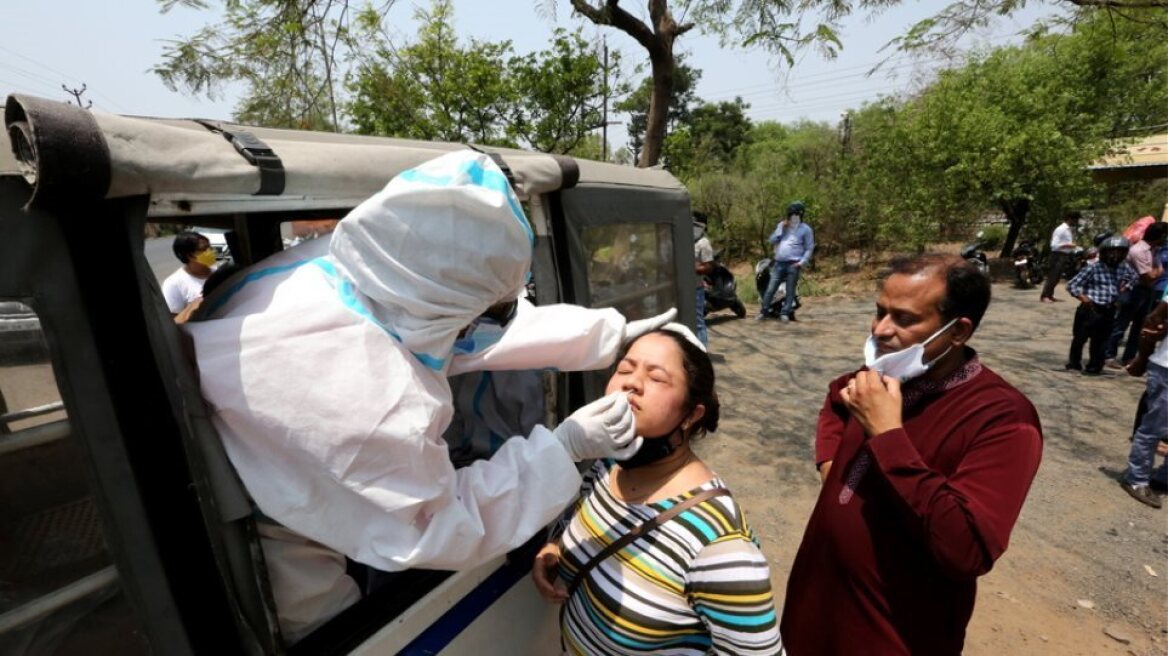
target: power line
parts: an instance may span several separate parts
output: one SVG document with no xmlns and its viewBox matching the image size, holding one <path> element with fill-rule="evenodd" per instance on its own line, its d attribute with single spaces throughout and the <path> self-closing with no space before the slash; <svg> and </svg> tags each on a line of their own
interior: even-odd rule
<svg viewBox="0 0 1168 656">
<path fill-rule="evenodd" d="M 890 72 L 910 67 L 954 63 L 954 58 L 943 56 L 920 59 L 914 58 L 909 54 L 887 60 L 875 60 L 867 63 L 848 66 L 824 72 L 811 74 L 780 84 L 772 82 L 720 90 L 708 94 L 702 97 L 713 101 L 728 100 L 736 96 L 760 95 L 772 90 L 776 93 L 826 84 L 830 84 L 856 78 L 871 77 L 870 72 Z M 983 45 L 990 45 L 1009 41 L 1013 35 L 1002 35 L 995 38 L 984 40 Z M 877 65 L 881 65 L 877 71 L 871 71 Z M 849 71 L 862 71 L 854 73 L 846 73 Z M 750 91 L 755 89 L 762 91 Z"/>
<path fill-rule="evenodd" d="M 2 51 L 26 61 L 59 77 L 68 80 L 73 80 L 78 79 L 78 76 L 67 74 L 4 46 L 0 46 L 0 51 Z M 111 98 L 96 90 L 89 90 L 92 94 L 103 100 L 119 113 L 130 113 L 128 110 L 121 106 Z M 27 72 L 23 72 L 27 76 L 40 81 L 41 78 Z M 16 70 L 23 70 L 18 69 L 14 66 L 0 62 L 0 66 L 4 66 Z M 47 85 L 54 88 L 53 94 L 58 92 L 52 83 L 42 82 Z"/>
</svg>

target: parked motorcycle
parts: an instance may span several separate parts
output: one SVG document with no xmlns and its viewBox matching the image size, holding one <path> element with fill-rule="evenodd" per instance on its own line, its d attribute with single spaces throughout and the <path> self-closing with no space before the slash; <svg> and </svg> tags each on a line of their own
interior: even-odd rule
<svg viewBox="0 0 1168 656">
<path fill-rule="evenodd" d="M 769 283 L 773 262 L 773 258 L 765 258 L 756 263 L 755 272 L 756 288 L 759 294 L 760 304 Z M 769 307 L 761 309 L 762 314 L 769 318 L 780 318 L 782 304 L 786 294 L 786 282 L 784 281 L 779 286 Z M 801 308 L 801 300 L 796 289 L 793 309 L 790 318 L 794 319 L 795 310 Z"/>
<path fill-rule="evenodd" d="M 715 254 L 714 269 L 704 277 L 706 289 L 705 302 L 705 315 L 725 309 L 730 309 L 740 319 L 746 317 L 746 308 L 737 295 L 736 288 L 736 281 L 733 275 L 718 259 L 718 254 Z"/>
<path fill-rule="evenodd" d="M 960 256 L 968 262 L 974 265 L 984 274 L 988 276 L 989 272 L 988 258 L 982 248 L 984 244 L 984 232 L 980 231 L 976 234 L 974 241 L 964 246 L 960 252 Z"/>
<path fill-rule="evenodd" d="M 1016 276 L 1015 281 L 1016 286 L 1022 289 L 1028 289 L 1043 281 L 1043 274 L 1038 262 L 1038 249 L 1032 239 L 1023 239 L 1013 251 L 1014 267 Z"/>
</svg>

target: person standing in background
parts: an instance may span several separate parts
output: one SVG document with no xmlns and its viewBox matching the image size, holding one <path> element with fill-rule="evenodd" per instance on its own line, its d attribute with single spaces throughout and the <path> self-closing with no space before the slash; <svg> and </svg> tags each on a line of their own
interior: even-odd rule
<svg viewBox="0 0 1168 656">
<path fill-rule="evenodd" d="M 204 283 L 210 274 L 216 261 L 216 257 L 208 239 L 203 235 L 195 232 L 180 232 L 175 237 L 171 250 L 183 265 L 163 281 L 161 288 L 167 306 L 172 315 L 178 315 L 193 302 L 202 297 Z"/>
<path fill-rule="evenodd" d="M 809 262 L 814 250 L 813 230 L 803 220 L 807 209 L 803 201 L 794 201 L 787 207 L 787 218 L 780 222 L 768 240 L 774 247 L 774 260 L 768 285 L 762 300 L 758 320 L 763 320 L 780 284 L 786 282 L 786 291 L 780 314 L 780 320 L 785 323 L 793 319 L 797 285 L 801 270 Z"/>
<path fill-rule="evenodd" d="M 1069 211 L 1064 216 L 1064 220 L 1053 232 L 1050 243 L 1050 249 L 1049 268 L 1046 281 L 1042 290 L 1040 298 L 1041 302 L 1053 303 L 1060 300 L 1053 297 L 1055 288 L 1059 280 L 1069 265 L 1071 257 L 1076 247 L 1074 236 L 1074 230 L 1079 224 L 1081 213 L 1077 211 Z"/>
<path fill-rule="evenodd" d="M 1159 222 L 1148 225 L 1139 241 L 1133 244 L 1129 250 L 1126 261 L 1135 271 L 1139 278 L 1121 298 L 1121 303 L 1106 346 L 1105 357 L 1107 364 L 1113 368 L 1121 368 L 1135 358 L 1138 347 L 1139 336 L 1145 317 L 1158 298 L 1154 295 L 1154 288 L 1163 272 L 1159 263 L 1159 251 L 1164 245 L 1168 229 L 1168 224 Z M 1130 332 L 1121 352 L 1120 345 L 1130 325 Z"/>
<path fill-rule="evenodd" d="M 694 236 L 695 273 L 697 278 L 695 302 L 696 314 L 695 323 L 697 330 L 697 336 L 704 346 L 708 346 L 708 332 L 705 319 L 706 284 L 703 278 L 714 270 L 714 251 L 706 235 L 707 223 L 707 218 L 705 214 L 700 212 L 693 212 Z"/>
</svg>

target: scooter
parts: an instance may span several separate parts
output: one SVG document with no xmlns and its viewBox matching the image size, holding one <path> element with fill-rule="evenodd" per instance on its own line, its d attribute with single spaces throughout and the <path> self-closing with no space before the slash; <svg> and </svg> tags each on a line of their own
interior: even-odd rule
<svg viewBox="0 0 1168 656">
<path fill-rule="evenodd" d="M 985 275 L 989 275 L 989 270 L 988 259 L 982 248 L 984 236 L 984 232 L 980 231 L 975 235 L 975 241 L 965 245 L 960 252 L 960 256 L 968 262 L 972 264 Z"/>
<path fill-rule="evenodd" d="M 1043 281 L 1043 275 L 1037 260 L 1038 251 L 1032 239 L 1023 239 L 1013 251 L 1014 266 L 1016 275 L 1015 283 L 1018 288 L 1028 289 Z"/>
<path fill-rule="evenodd" d="M 725 309 L 730 309 L 739 318 L 744 318 L 746 314 L 746 308 L 737 295 L 736 288 L 737 284 L 733 275 L 718 259 L 718 254 L 715 255 L 714 269 L 708 274 L 703 277 L 706 288 L 705 315 Z"/>
<path fill-rule="evenodd" d="M 755 272 L 756 287 L 761 302 L 769 283 L 773 264 L 773 258 L 765 258 L 756 263 Z M 761 313 L 768 318 L 780 318 L 782 304 L 786 295 L 786 281 L 782 281 L 779 286 L 769 307 L 761 309 Z M 801 300 L 796 289 L 793 308 L 790 319 L 795 320 L 794 311 L 801 307 Z"/>
</svg>

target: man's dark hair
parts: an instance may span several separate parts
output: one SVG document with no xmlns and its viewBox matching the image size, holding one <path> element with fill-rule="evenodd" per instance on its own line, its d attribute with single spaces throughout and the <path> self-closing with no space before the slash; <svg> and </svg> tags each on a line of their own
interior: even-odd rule
<svg viewBox="0 0 1168 656">
<path fill-rule="evenodd" d="M 927 272 L 944 277 L 946 284 L 946 292 L 938 308 L 944 323 L 961 316 L 970 320 L 976 330 L 988 307 L 991 296 L 991 285 L 989 277 L 963 258 L 955 255 L 935 253 L 925 253 L 919 255 L 899 257 L 895 258 L 890 262 L 888 275 L 898 274 L 911 275 Z"/>
<path fill-rule="evenodd" d="M 1161 222 L 1155 222 L 1147 226 L 1143 235 L 1143 241 L 1150 243 L 1162 240 L 1168 235 L 1168 224 Z"/>
<path fill-rule="evenodd" d="M 1082 215 L 1080 211 L 1073 210 L 1067 211 L 1064 215 L 1064 219 L 1068 222 L 1077 222 L 1081 220 Z"/>
<path fill-rule="evenodd" d="M 198 250 L 200 240 L 210 242 L 205 236 L 199 233 L 189 232 L 181 232 L 176 235 L 172 245 L 172 249 L 176 257 L 184 264 L 188 262 L 190 257 L 194 255 Z"/>
</svg>

